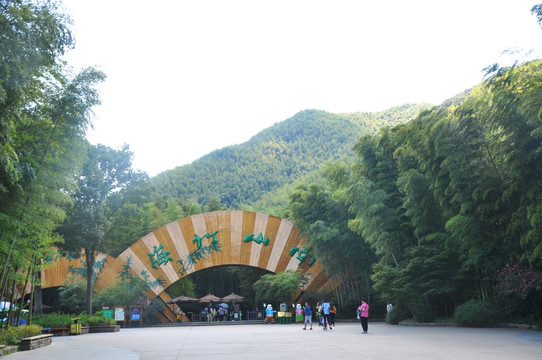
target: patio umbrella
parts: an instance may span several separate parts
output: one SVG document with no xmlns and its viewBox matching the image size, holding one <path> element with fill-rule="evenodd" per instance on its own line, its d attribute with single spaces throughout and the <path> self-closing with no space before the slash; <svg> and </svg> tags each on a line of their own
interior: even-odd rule
<svg viewBox="0 0 542 360">
<path fill-rule="evenodd" d="M 178 296 L 180 297 L 176 297 L 166 302 L 168 304 L 188 303 L 191 302 L 197 302 L 200 300 L 198 299 L 186 296 Z"/>
<path fill-rule="evenodd" d="M 235 303 L 241 302 L 245 299 L 243 298 L 245 297 L 232 293 L 229 295 L 228 295 L 222 299 L 223 301 Z"/>
<path fill-rule="evenodd" d="M 199 299 L 199 302 L 202 303 L 218 302 L 222 300 L 222 299 L 214 295 L 210 294 L 207 295 Z"/>
</svg>

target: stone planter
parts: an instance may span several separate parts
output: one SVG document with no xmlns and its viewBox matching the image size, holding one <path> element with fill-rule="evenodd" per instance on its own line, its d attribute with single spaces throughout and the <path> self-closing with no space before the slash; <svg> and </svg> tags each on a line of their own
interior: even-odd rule
<svg viewBox="0 0 542 360">
<path fill-rule="evenodd" d="M 95 324 L 90 324 L 89 327 L 89 332 L 92 333 L 113 332 L 119 332 L 120 330 L 120 325 L 111 325 L 106 323 L 104 324 L 99 323 Z"/>
<path fill-rule="evenodd" d="M 51 344 L 53 335 L 51 334 L 41 334 L 43 335 L 39 335 L 21 339 L 21 350 L 26 351 L 35 349 L 46 346 Z"/>
</svg>

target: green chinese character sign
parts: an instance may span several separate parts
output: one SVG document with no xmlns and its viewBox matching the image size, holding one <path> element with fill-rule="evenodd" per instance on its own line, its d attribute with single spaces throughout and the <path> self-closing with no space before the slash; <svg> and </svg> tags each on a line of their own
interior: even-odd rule
<svg viewBox="0 0 542 360">
<path fill-rule="evenodd" d="M 215 244 L 219 242 L 218 241 L 216 234 L 220 231 L 217 230 L 211 234 L 207 233 L 201 237 L 196 234 L 193 235 L 195 236 L 194 239 L 193 238 L 192 243 L 197 243 L 197 247 L 199 250 L 202 246 L 202 242 L 203 238 L 212 238 L 211 244 Z"/>
<path fill-rule="evenodd" d="M 271 240 L 267 237 L 263 238 L 263 236 L 261 232 L 257 237 L 254 237 L 254 234 L 249 234 L 244 236 L 243 242 L 247 243 L 248 242 L 253 241 L 257 243 L 258 244 L 263 244 L 264 246 L 268 246 L 270 241 Z"/>
<path fill-rule="evenodd" d="M 311 253 L 313 248 L 305 246 L 301 250 L 299 247 L 295 247 L 291 248 L 289 252 L 292 257 L 297 253 L 299 255 L 296 257 L 299 261 L 298 266 L 305 262 L 306 262 L 307 258 L 311 258 L 312 259 L 306 263 L 310 267 L 313 265 L 316 260 L 316 259 Z"/>
<path fill-rule="evenodd" d="M 181 277 L 187 274 L 187 272 L 193 269 L 196 264 L 200 261 L 204 260 L 210 255 L 215 252 L 222 252 L 217 236 L 218 230 L 217 230 L 211 234 L 207 233 L 201 237 L 196 234 L 191 243 L 197 243 L 197 248 L 192 251 L 188 255 L 186 259 L 180 259 L 176 261 L 180 266 L 177 272 Z M 211 244 L 208 246 L 202 246 L 202 242 L 203 238 L 212 238 Z"/>
<path fill-rule="evenodd" d="M 155 270 L 159 268 L 159 266 L 167 264 L 168 262 L 173 260 L 173 258 L 169 256 L 170 252 L 168 251 L 164 251 L 163 246 L 161 243 L 158 248 L 155 246 L 153 246 L 154 252 L 152 253 L 148 253 L 152 266 Z"/>
</svg>

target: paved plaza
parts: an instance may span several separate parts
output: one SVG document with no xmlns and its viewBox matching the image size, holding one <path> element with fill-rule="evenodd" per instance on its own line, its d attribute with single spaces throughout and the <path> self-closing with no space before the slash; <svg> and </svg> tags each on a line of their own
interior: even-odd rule
<svg viewBox="0 0 542 360">
<path fill-rule="evenodd" d="M 408 360 L 431 359 L 470 360 L 491 359 L 542 360 L 542 332 L 514 329 L 482 329 L 447 327 L 423 327 L 393 326 L 382 323 L 369 323 L 369 334 L 362 334 L 360 323 L 340 323 L 331 331 L 324 331 L 316 325 L 312 331 L 304 331 L 301 324 L 275 325 L 256 324 L 204 326 L 181 326 L 122 329 L 116 333 L 104 333 L 59 337 L 55 337 L 50 346 L 30 351 L 20 352 L 6 356 L 5 360 L 43 360 L 47 359 L 116 360 L 158 359 L 162 360 L 215 359 L 257 360 L 264 359 L 318 359 L 335 360 L 358 359 L 395 359 Z"/>
</svg>

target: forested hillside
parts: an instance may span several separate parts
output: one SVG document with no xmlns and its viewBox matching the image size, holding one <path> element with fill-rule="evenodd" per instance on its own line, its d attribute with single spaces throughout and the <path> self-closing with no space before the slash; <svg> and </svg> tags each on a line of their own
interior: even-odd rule
<svg viewBox="0 0 542 360">
<path fill-rule="evenodd" d="M 287 192 L 297 180 L 308 176 L 328 161 L 337 160 L 345 156 L 353 156 L 353 149 L 356 139 L 365 134 L 375 134 L 378 128 L 385 126 L 393 126 L 406 122 L 414 117 L 423 109 L 429 108 L 429 104 L 408 104 L 377 113 L 359 113 L 335 114 L 317 110 L 307 110 L 262 131 L 247 142 L 217 150 L 187 165 L 162 173 L 151 179 L 157 194 L 170 198 L 176 198 L 184 202 L 189 200 L 204 205 L 212 199 L 218 199 L 225 208 L 249 208 L 261 211 L 264 209 L 254 207 L 255 202 L 260 201 L 260 206 L 272 212 L 287 204 Z M 261 202 L 261 198 L 269 198 L 271 193 L 272 202 Z"/>
</svg>

